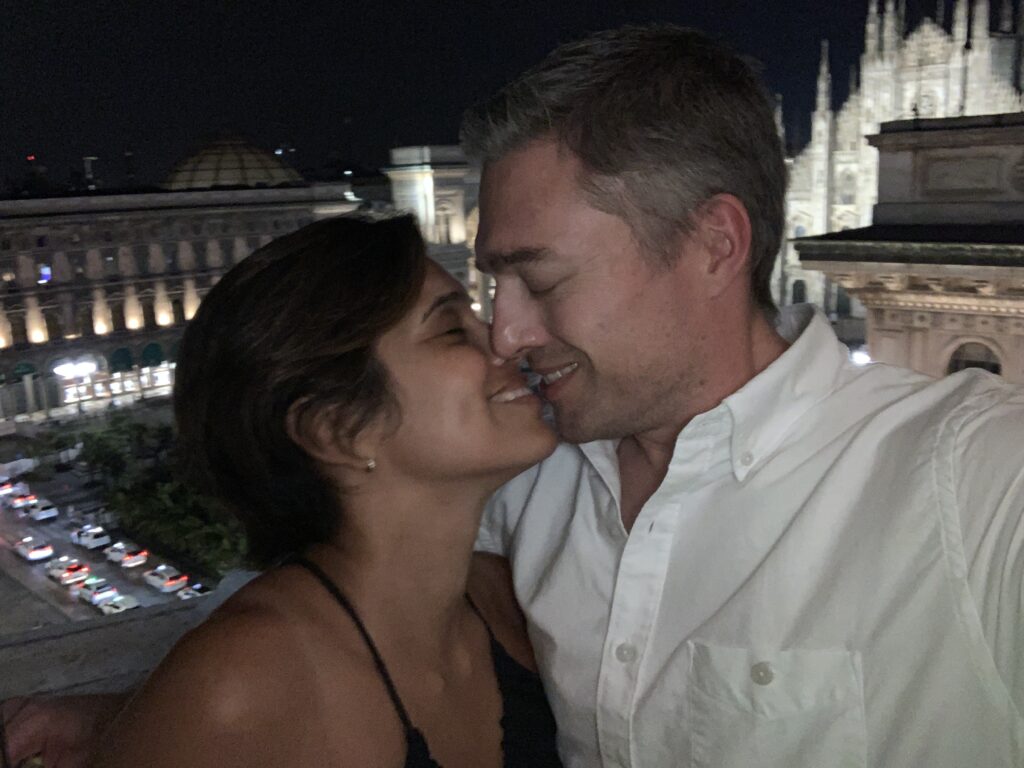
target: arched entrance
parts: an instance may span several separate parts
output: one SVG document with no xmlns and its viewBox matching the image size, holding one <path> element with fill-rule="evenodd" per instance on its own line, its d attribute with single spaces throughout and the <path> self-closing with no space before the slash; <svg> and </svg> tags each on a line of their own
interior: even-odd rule
<svg viewBox="0 0 1024 768">
<path fill-rule="evenodd" d="M 112 352 L 109 358 L 109 369 L 111 373 L 125 372 L 131 371 L 134 364 L 134 360 L 130 351 L 126 348 L 122 347 L 117 349 Z"/>
<path fill-rule="evenodd" d="M 154 367 L 159 365 L 167 359 L 160 344 L 154 342 L 146 345 L 141 352 L 140 357 L 140 365 L 143 367 Z"/>
<path fill-rule="evenodd" d="M 1001 363 L 995 352 L 986 345 L 980 342 L 970 342 L 960 346 L 953 352 L 946 372 L 950 374 L 969 368 L 980 368 L 995 374 L 1001 374 Z"/>
</svg>

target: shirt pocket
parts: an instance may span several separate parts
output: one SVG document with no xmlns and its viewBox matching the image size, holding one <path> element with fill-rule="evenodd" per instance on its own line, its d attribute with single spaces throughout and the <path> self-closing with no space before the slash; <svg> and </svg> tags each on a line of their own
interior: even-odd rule
<svg viewBox="0 0 1024 768">
<path fill-rule="evenodd" d="M 692 658 L 687 689 L 692 764 L 697 768 L 801 768 L 863 768 L 866 764 L 866 732 L 864 720 L 862 673 L 859 654 L 840 649 L 775 651 L 760 653 L 745 649 L 690 642 Z"/>
</svg>

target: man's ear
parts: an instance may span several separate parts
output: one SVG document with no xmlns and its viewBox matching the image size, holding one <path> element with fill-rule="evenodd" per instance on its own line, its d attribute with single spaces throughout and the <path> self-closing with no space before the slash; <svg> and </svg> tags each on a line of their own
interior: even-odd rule
<svg viewBox="0 0 1024 768">
<path fill-rule="evenodd" d="M 336 416 L 335 409 L 330 406 L 311 410 L 306 407 L 308 401 L 300 400 L 290 406 L 286 418 L 286 431 L 290 439 L 317 462 L 330 466 L 342 467 L 353 469 L 365 470 L 369 457 L 360 456 L 357 445 L 345 435 Z"/>
<path fill-rule="evenodd" d="M 747 274 L 749 266 L 752 238 L 750 218 L 745 206 L 736 196 L 728 194 L 718 194 L 703 203 L 695 216 L 697 229 L 696 233 L 706 252 L 705 272 L 709 280 L 710 296 L 717 297 L 727 292 L 738 276 Z"/>
</svg>

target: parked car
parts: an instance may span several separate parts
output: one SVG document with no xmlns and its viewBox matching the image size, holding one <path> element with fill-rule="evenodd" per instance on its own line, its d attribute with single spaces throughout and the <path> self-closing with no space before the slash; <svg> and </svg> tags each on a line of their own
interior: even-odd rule
<svg viewBox="0 0 1024 768">
<path fill-rule="evenodd" d="M 43 521 L 56 518 L 59 514 L 59 510 L 53 503 L 46 499 L 41 498 L 34 504 L 27 508 L 27 513 L 29 517 L 35 521 Z"/>
<path fill-rule="evenodd" d="M 10 504 L 13 509 L 18 510 L 31 505 L 37 502 L 37 497 L 26 490 L 25 492 L 13 494 L 10 498 Z"/>
<path fill-rule="evenodd" d="M 207 595 L 214 590 L 198 582 L 194 582 L 176 593 L 179 599 L 186 600 Z"/>
<path fill-rule="evenodd" d="M 118 596 L 118 590 L 105 579 L 95 576 L 88 578 L 74 589 L 79 599 L 94 605 L 111 600 Z"/>
<path fill-rule="evenodd" d="M 26 536 L 18 541 L 14 549 L 25 559 L 29 561 L 37 561 L 46 559 L 52 557 L 54 553 L 52 545 L 40 539 L 30 536 Z"/>
<path fill-rule="evenodd" d="M 167 593 L 174 592 L 185 587 L 189 578 L 170 565 L 164 564 L 154 569 L 144 572 L 144 579 L 149 585 L 162 592 Z"/>
<path fill-rule="evenodd" d="M 125 568 L 136 567 L 143 564 L 147 561 L 149 555 L 148 550 L 143 549 L 129 543 L 119 541 L 105 548 L 103 551 L 107 559 L 112 562 L 118 563 Z"/>
<path fill-rule="evenodd" d="M 139 601 L 131 595 L 118 595 L 110 600 L 101 603 L 97 605 L 98 609 L 105 615 L 109 615 L 118 614 L 136 608 L 141 607 Z"/>
<path fill-rule="evenodd" d="M 13 480 L 8 477 L 0 477 L 0 497 L 9 497 L 13 495 L 29 494 L 29 488 L 24 482 Z"/>
<path fill-rule="evenodd" d="M 71 541 L 75 544 L 91 550 L 111 544 L 111 539 L 108 533 L 100 526 L 87 525 L 75 530 L 71 534 Z"/>
<path fill-rule="evenodd" d="M 48 577 L 65 586 L 83 581 L 90 576 L 90 567 L 74 558 L 64 555 L 47 563 L 46 568 Z"/>
</svg>

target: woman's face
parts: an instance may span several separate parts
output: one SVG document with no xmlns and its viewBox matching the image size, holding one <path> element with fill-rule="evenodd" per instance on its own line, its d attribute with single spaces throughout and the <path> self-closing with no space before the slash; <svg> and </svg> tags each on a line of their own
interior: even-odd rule
<svg viewBox="0 0 1024 768">
<path fill-rule="evenodd" d="M 497 360 L 489 347 L 488 326 L 474 316 L 469 298 L 462 286 L 435 263 L 429 261 L 425 281 L 416 305 L 401 322 L 378 340 L 377 355 L 391 375 L 394 394 L 400 406 L 400 425 L 392 432 L 386 432 L 377 461 L 386 460 L 398 472 L 423 479 L 459 479 L 477 476 L 507 480 L 552 453 L 557 442 L 554 433 L 541 418 L 542 401 L 528 390 L 517 363 Z"/>
</svg>

